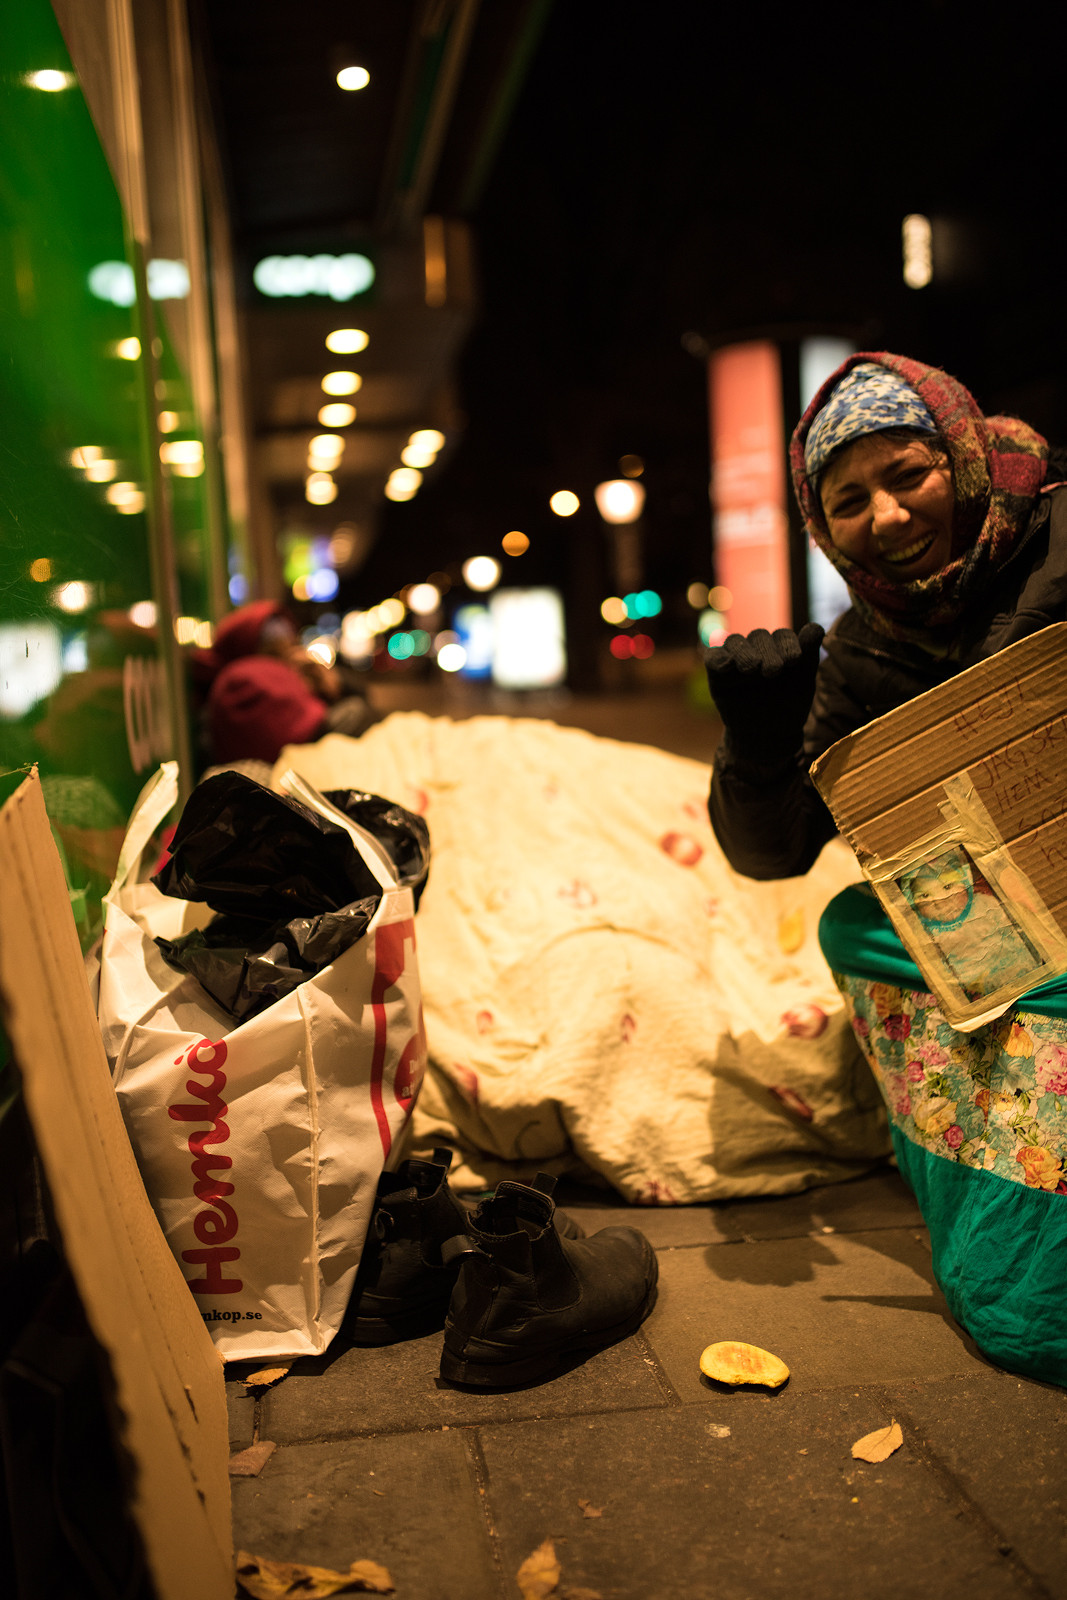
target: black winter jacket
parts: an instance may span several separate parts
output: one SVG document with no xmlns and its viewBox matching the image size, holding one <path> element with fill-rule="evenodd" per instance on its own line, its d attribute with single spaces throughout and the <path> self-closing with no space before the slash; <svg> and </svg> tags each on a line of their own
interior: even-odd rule
<svg viewBox="0 0 1067 1600">
<path fill-rule="evenodd" d="M 746 876 L 763 881 L 805 874 L 837 828 L 807 773 L 813 760 L 840 738 L 1016 642 L 1067 616 L 1067 484 L 1057 484 L 1041 492 L 1022 540 L 998 574 L 996 589 L 965 620 L 951 660 L 935 658 L 916 646 L 893 640 L 872 629 L 853 608 L 842 615 L 827 635 L 813 705 L 805 730 L 803 751 L 788 759 L 759 764 L 738 759 L 726 733 L 715 756 L 709 807 L 712 828 L 733 869 Z"/>
</svg>

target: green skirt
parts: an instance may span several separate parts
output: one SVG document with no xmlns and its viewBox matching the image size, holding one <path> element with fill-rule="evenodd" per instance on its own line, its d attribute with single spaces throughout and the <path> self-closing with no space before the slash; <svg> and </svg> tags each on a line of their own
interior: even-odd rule
<svg viewBox="0 0 1067 1600">
<path fill-rule="evenodd" d="M 1033 989 L 997 1021 L 967 1034 L 951 1028 L 871 891 L 861 885 L 844 890 L 829 905 L 820 922 L 820 942 L 887 1105 L 898 1166 L 915 1193 L 932 1238 L 934 1273 L 954 1315 L 991 1359 L 1003 1367 L 1067 1387 L 1067 978 Z"/>
</svg>

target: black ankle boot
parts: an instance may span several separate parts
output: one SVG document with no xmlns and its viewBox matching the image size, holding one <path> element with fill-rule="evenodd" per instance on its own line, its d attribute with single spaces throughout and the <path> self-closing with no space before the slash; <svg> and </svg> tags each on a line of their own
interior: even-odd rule
<svg viewBox="0 0 1067 1600">
<path fill-rule="evenodd" d="M 633 1332 L 655 1305 L 658 1264 L 648 1240 L 633 1227 L 606 1227 L 587 1239 L 564 1238 L 553 1224 L 552 1179 L 539 1175 L 536 1188 L 509 1181 L 498 1186 L 494 1198 L 483 1203 L 468 1221 L 466 1245 L 455 1240 L 451 1250 L 463 1249 L 460 1274 L 449 1306 L 440 1375 L 453 1382 L 496 1388 L 524 1384 L 548 1373 L 572 1352 L 602 1348 Z"/>
<path fill-rule="evenodd" d="M 446 1181 L 453 1154 L 448 1148 L 435 1148 L 432 1159 L 408 1158 L 395 1173 L 382 1172 L 364 1250 L 342 1329 L 343 1337 L 359 1345 L 384 1345 L 436 1331 L 444 1325 L 463 1250 L 468 1248 L 468 1214 Z M 556 1226 L 571 1237 L 582 1237 L 582 1230 L 561 1211 L 556 1213 Z"/>
</svg>

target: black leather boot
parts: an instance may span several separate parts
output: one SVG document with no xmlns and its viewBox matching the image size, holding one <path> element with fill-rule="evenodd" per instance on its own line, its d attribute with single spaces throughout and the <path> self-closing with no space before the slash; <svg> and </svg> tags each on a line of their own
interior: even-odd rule
<svg viewBox="0 0 1067 1600">
<path fill-rule="evenodd" d="M 571 1353 L 608 1346 L 636 1330 L 655 1304 L 658 1263 L 645 1236 L 630 1226 L 609 1226 L 587 1239 L 564 1238 L 553 1223 L 552 1179 L 540 1174 L 535 1188 L 507 1180 L 478 1208 L 467 1224 L 468 1238 L 446 1322 L 440 1375 L 453 1382 L 495 1388 L 516 1386 L 546 1375 Z"/>
<path fill-rule="evenodd" d="M 435 1331 L 443 1326 L 467 1239 L 468 1213 L 452 1191 L 447 1180 L 453 1151 L 436 1147 L 431 1160 L 414 1157 L 402 1162 L 396 1173 L 383 1172 L 379 1180 L 376 1202 L 341 1335 L 358 1345 L 386 1345 Z M 582 1237 L 582 1230 L 562 1212 L 557 1212 L 557 1226 L 573 1237 Z"/>
</svg>

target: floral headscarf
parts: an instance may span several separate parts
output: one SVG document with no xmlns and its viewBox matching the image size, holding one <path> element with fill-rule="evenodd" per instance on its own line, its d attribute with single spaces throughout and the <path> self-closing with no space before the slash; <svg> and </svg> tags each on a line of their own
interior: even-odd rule
<svg viewBox="0 0 1067 1600">
<path fill-rule="evenodd" d="M 860 352 L 848 358 L 818 391 L 794 432 L 789 453 L 793 482 L 808 533 L 845 579 L 857 611 L 884 635 L 926 645 L 948 642 L 969 606 L 987 589 L 1024 532 L 1046 474 L 1048 442 L 1025 423 L 1010 417 L 985 417 L 964 385 L 939 369 L 887 352 Z M 955 507 L 951 558 L 943 568 L 927 577 L 900 584 L 876 577 L 848 558 L 832 544 L 817 490 L 805 467 L 805 444 L 813 424 L 849 371 L 863 363 L 874 363 L 901 377 L 912 387 L 947 444 L 953 472 Z"/>
</svg>

